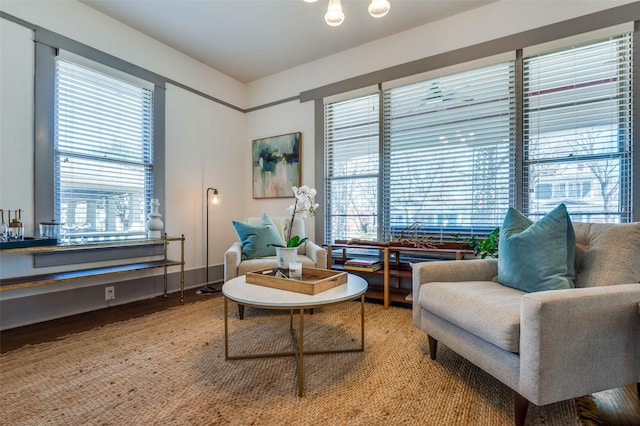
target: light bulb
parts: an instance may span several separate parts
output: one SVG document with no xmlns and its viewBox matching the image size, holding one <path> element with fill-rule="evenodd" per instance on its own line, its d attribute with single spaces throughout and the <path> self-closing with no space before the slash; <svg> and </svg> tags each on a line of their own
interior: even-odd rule
<svg viewBox="0 0 640 426">
<path fill-rule="evenodd" d="M 325 19 L 326 23 L 330 26 L 338 26 L 343 23 L 345 17 L 341 5 L 341 0 L 329 0 L 329 3 L 327 11 L 325 15 Z"/>
<path fill-rule="evenodd" d="M 368 8 L 370 15 L 375 18 L 380 18 L 384 16 L 389 12 L 390 8 L 390 4 L 388 0 L 372 0 Z"/>
<path fill-rule="evenodd" d="M 211 204 L 212 208 L 218 208 L 220 205 L 220 195 L 218 190 L 217 189 L 213 189 L 213 193 L 211 199 Z"/>
</svg>

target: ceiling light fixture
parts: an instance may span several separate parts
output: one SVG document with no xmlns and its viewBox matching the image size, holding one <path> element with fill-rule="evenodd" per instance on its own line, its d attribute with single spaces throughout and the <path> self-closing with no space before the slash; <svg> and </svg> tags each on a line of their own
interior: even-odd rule
<svg viewBox="0 0 640 426">
<path fill-rule="evenodd" d="M 338 26 L 342 24 L 345 17 L 343 11 L 342 12 L 341 0 L 329 0 L 327 11 L 324 17 L 326 23 L 330 26 Z"/>
<path fill-rule="evenodd" d="M 390 8 L 390 4 L 388 0 L 372 0 L 368 8 L 370 15 L 375 18 L 379 18 L 383 17 L 388 14 Z"/>
<path fill-rule="evenodd" d="M 341 0 L 329 0 L 327 11 L 325 15 L 325 22 L 330 26 L 338 26 L 342 24 L 345 18 L 345 16 L 342 9 Z M 370 15 L 375 18 L 381 18 L 388 14 L 390 7 L 390 2 L 387 0 L 371 0 L 368 10 Z M 318 0 L 303 0 L 308 3 L 314 3 Z"/>
</svg>

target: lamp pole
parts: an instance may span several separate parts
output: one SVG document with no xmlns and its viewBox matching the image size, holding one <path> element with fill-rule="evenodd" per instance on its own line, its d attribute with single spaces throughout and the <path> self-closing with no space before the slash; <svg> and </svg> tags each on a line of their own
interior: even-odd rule
<svg viewBox="0 0 640 426">
<path fill-rule="evenodd" d="M 213 293 L 219 291 L 210 285 L 209 278 L 209 213 L 210 205 L 219 206 L 220 200 L 219 192 L 217 188 L 208 187 L 205 192 L 206 200 L 206 259 L 205 280 L 205 284 L 201 290 L 199 290 L 199 293 Z M 212 191 L 212 196 L 210 199 L 209 194 Z"/>
</svg>

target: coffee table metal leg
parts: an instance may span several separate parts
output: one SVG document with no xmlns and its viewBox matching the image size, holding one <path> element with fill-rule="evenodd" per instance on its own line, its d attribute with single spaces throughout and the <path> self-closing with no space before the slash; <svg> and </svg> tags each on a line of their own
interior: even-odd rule
<svg viewBox="0 0 640 426">
<path fill-rule="evenodd" d="M 299 361 L 298 387 L 299 387 L 298 395 L 301 397 L 304 395 L 304 309 L 300 309 L 299 315 L 300 317 L 300 322 L 298 343 Z"/>
<path fill-rule="evenodd" d="M 298 394 L 301 398 L 304 394 L 304 309 L 299 309 L 299 325 L 298 336 L 296 336 L 296 332 L 293 327 L 293 308 L 290 311 L 290 335 L 292 343 L 293 354 L 295 358 L 296 366 L 296 373 L 298 381 Z"/>
<path fill-rule="evenodd" d="M 224 299 L 224 334 L 225 356 L 225 360 L 229 360 L 228 347 L 228 300 L 225 296 Z"/>
<path fill-rule="evenodd" d="M 229 355 L 228 309 L 228 299 L 224 296 L 224 330 L 225 360 L 232 360 L 264 358 L 287 356 L 294 356 L 296 361 L 298 384 L 298 394 L 300 397 L 304 396 L 304 308 L 299 308 L 299 329 L 297 335 L 293 325 L 293 321 L 294 309 L 290 309 L 290 334 L 292 341 L 293 352 L 262 353 L 243 355 Z M 361 340 L 360 347 L 340 349 L 309 351 L 309 355 L 351 352 L 359 352 L 364 351 L 364 330 L 365 308 L 365 294 L 360 295 L 361 308 L 360 312 L 361 326 Z"/>
<path fill-rule="evenodd" d="M 364 351 L 364 344 L 365 334 L 364 330 L 365 310 L 365 297 L 364 293 L 361 297 L 361 346 L 360 350 Z"/>
</svg>

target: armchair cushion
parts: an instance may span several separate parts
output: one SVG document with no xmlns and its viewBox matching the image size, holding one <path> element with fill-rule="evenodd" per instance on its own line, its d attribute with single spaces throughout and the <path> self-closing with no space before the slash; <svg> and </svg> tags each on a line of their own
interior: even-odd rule
<svg viewBox="0 0 640 426">
<path fill-rule="evenodd" d="M 504 285 L 527 292 L 574 288 L 575 268 L 574 270 L 576 240 L 575 233 L 564 203 L 560 205 L 535 223 L 513 208 L 508 210 L 501 228 L 499 246 L 498 269 L 498 281 Z"/>
<path fill-rule="evenodd" d="M 274 223 L 265 212 L 257 225 L 252 225 L 244 222 L 232 221 L 233 225 L 242 245 L 242 259 L 253 259 L 262 257 L 275 255 L 275 249 L 274 245 L 284 245 L 283 241 Z"/>
<path fill-rule="evenodd" d="M 504 350 L 515 353 L 519 352 L 520 336 L 520 317 L 521 299 L 524 293 L 515 289 L 500 285 L 492 281 L 468 281 L 466 282 L 431 282 L 422 286 L 419 295 L 418 305 L 455 325 L 476 335 Z M 452 305 L 461 309 L 451 309 Z"/>
</svg>

